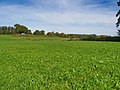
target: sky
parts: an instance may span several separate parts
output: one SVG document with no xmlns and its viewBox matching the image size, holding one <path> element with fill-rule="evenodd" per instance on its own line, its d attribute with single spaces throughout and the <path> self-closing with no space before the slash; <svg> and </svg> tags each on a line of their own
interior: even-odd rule
<svg viewBox="0 0 120 90">
<path fill-rule="evenodd" d="M 117 0 L 0 0 L 0 26 L 12 26 L 15 24 L 20 24 L 29 27 L 32 31 L 33 32 L 38 29 L 40 30 L 44 30 L 47 32 L 51 31 L 58 32 L 70 33 L 79 34 L 88 34 L 107 35 L 117 35 L 117 31 L 115 23 L 116 23 L 117 19 L 115 16 L 116 13 L 118 9 L 117 4 L 116 5 Z"/>
</svg>

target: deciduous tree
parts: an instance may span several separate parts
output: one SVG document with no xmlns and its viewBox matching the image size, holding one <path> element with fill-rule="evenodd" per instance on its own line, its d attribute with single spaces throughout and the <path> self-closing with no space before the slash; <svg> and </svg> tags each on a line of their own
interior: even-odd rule
<svg viewBox="0 0 120 90">
<path fill-rule="evenodd" d="M 18 34 L 25 33 L 26 34 L 28 30 L 29 29 L 25 26 L 19 24 L 15 24 L 14 27 L 16 33 Z"/>
</svg>

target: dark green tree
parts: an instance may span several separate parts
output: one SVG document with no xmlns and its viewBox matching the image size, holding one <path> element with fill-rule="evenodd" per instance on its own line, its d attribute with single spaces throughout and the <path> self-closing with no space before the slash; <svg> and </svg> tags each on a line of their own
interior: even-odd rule
<svg viewBox="0 0 120 90">
<path fill-rule="evenodd" d="M 40 33 L 40 35 L 45 35 L 45 31 L 43 30 L 41 30 Z"/>
<path fill-rule="evenodd" d="M 120 36 L 120 30 L 118 30 L 117 34 Z"/>
<path fill-rule="evenodd" d="M 60 33 L 59 37 L 60 36 L 61 37 L 65 37 L 68 36 L 64 33 Z"/>
<path fill-rule="evenodd" d="M 7 27 L 8 26 L 2 26 L 2 34 L 8 34 Z"/>
<path fill-rule="evenodd" d="M 28 34 L 32 34 L 31 30 L 29 30 L 25 33 Z"/>
<path fill-rule="evenodd" d="M 29 29 L 25 26 L 19 24 L 15 24 L 14 27 L 15 32 L 18 34 L 25 33 L 26 34 L 28 30 Z"/>
<path fill-rule="evenodd" d="M 117 2 L 117 5 L 120 6 L 120 0 Z"/>
<path fill-rule="evenodd" d="M 53 36 L 53 33 L 52 32 L 48 32 L 47 35 L 49 36 Z"/>
<path fill-rule="evenodd" d="M 45 31 L 44 30 L 38 31 L 40 30 L 37 30 L 32 34 L 37 35 L 45 35 Z"/>
<path fill-rule="evenodd" d="M 116 17 L 118 17 L 117 23 L 116 24 L 117 29 L 118 28 L 120 24 L 120 10 L 119 10 L 116 15 Z M 117 2 L 118 8 L 120 5 L 120 0 Z M 120 31 L 119 28 L 117 34 L 120 35 Z"/>
<path fill-rule="evenodd" d="M 57 32 L 53 34 L 56 36 L 58 36 L 61 35 Z"/>
<path fill-rule="evenodd" d="M 32 34 L 35 35 L 40 35 L 40 31 L 38 30 L 37 30 Z"/>
<path fill-rule="evenodd" d="M 8 34 L 14 34 L 15 32 L 14 33 L 14 28 L 10 26 L 7 27 Z"/>
<path fill-rule="evenodd" d="M 0 26 L 0 34 L 2 34 L 2 26 Z"/>
</svg>

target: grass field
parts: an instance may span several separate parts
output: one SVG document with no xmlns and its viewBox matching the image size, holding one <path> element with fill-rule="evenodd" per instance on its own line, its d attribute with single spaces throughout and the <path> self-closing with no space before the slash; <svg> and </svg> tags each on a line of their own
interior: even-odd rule
<svg viewBox="0 0 120 90">
<path fill-rule="evenodd" d="M 38 37 L 29 37 L 25 38 L 16 36 L 6 36 L 0 35 L 0 90 L 120 90 L 120 43 L 118 42 L 95 42 L 73 41 L 66 41 L 59 38 L 56 39 L 52 38 L 52 39 L 47 37 L 45 40 Z"/>
</svg>

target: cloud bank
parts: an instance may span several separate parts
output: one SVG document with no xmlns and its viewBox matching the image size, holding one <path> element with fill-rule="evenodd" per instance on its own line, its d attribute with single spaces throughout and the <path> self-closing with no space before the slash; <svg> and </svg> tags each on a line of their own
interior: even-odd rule
<svg viewBox="0 0 120 90">
<path fill-rule="evenodd" d="M 16 3 L 12 3 L 12 4 L 7 1 L 7 3 L 1 3 L 0 8 L 0 21 L 3 21 L 1 22 L 0 23 L 2 25 L 13 25 L 17 23 L 24 24 L 31 28 L 34 32 L 35 29 L 43 29 L 46 31 L 55 31 L 69 33 L 86 33 L 91 34 L 89 33 L 102 34 L 115 35 L 116 33 L 115 23 L 116 21 L 115 14 L 117 9 L 116 8 L 116 2 L 112 0 L 69 0 L 28 0 L 28 2 L 22 3 L 20 3 L 20 1 Z"/>
</svg>

